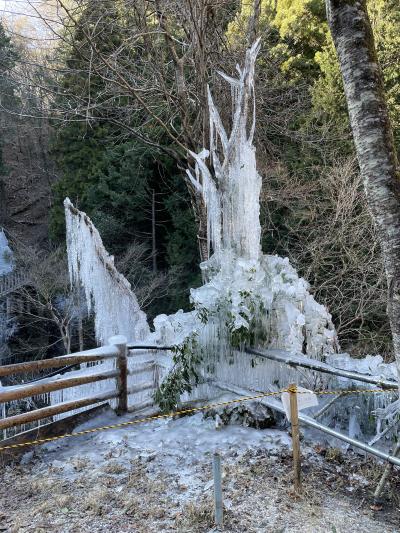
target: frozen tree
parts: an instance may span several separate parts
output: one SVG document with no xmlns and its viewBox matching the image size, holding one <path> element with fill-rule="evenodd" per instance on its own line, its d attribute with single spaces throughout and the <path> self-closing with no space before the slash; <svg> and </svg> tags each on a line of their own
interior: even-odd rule
<svg viewBox="0 0 400 533">
<path fill-rule="evenodd" d="M 7 238 L 3 229 L 0 232 L 0 275 L 4 275 L 10 273 L 13 269 L 13 259 L 12 252 L 9 246 Z"/>
<path fill-rule="evenodd" d="M 221 250 L 231 250 L 238 256 L 248 259 L 259 259 L 261 231 L 259 215 L 260 211 L 259 200 L 261 188 L 261 180 L 256 167 L 256 153 L 253 141 L 255 125 L 254 76 L 254 66 L 260 46 L 258 39 L 246 53 L 246 60 L 243 70 L 238 67 L 239 79 L 235 79 L 221 73 L 231 86 L 232 94 L 232 126 L 229 138 L 208 89 L 208 99 L 210 122 L 210 151 L 204 150 L 199 154 L 190 153 L 196 162 L 196 173 L 195 177 L 188 169 L 188 175 L 192 183 L 202 194 L 207 207 L 209 248 L 211 243 L 215 254 L 220 254 Z M 205 162 L 205 158 L 210 156 L 214 177 Z M 248 132 L 249 114 L 252 114 L 252 121 Z"/>
<path fill-rule="evenodd" d="M 258 40 L 247 52 L 243 68 L 238 68 L 238 79 L 221 74 L 231 87 L 233 109 L 230 134 L 225 128 L 208 89 L 210 149 L 190 154 L 196 163 L 194 172 L 188 171 L 188 178 L 207 208 L 208 248 L 214 254 L 200 266 L 206 273 L 207 282 L 200 288 L 191 290 L 191 298 L 194 309 L 191 313 L 179 312 L 172 316 L 160 315 L 154 319 L 155 332 L 149 338 L 151 342 L 176 346 L 171 371 L 162 385 L 158 399 L 163 407 L 173 407 L 183 392 L 190 391 L 198 372 L 211 373 L 212 377 L 253 386 L 255 377 L 248 364 L 248 374 L 236 365 L 226 364 L 235 355 L 240 354 L 242 361 L 249 361 L 241 352 L 245 345 L 275 347 L 321 359 L 337 348 L 335 331 L 328 311 L 311 296 L 307 282 L 300 277 L 287 259 L 261 253 L 260 201 L 261 179 L 257 171 L 255 149 L 253 142 L 255 126 L 254 75 L 256 59 L 260 46 Z M 116 270 L 113 261 L 104 248 L 99 235 L 86 215 L 76 210 L 67 199 L 66 204 L 68 255 L 72 279 L 81 281 L 85 289 L 88 305 L 93 298 L 97 337 L 101 343 L 114 333 L 124 334 L 130 339 L 140 339 L 150 335 L 146 320 L 128 283 Z M 267 383 L 271 384 L 285 378 L 267 367 L 264 376 Z"/>
</svg>

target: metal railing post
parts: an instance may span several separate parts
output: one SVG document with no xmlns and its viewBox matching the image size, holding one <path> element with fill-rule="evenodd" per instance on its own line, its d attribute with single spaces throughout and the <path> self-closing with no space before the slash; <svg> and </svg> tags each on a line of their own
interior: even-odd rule
<svg viewBox="0 0 400 533">
<path fill-rule="evenodd" d="M 215 523 L 217 527 L 222 526 L 223 522 L 223 510 L 222 487 L 221 462 L 221 458 L 219 453 L 213 453 L 213 468 L 214 490 L 214 495 L 215 517 Z"/>
</svg>

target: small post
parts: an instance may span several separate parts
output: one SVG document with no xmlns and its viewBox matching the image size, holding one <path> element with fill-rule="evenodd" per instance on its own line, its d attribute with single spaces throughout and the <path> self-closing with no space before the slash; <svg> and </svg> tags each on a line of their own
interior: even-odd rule
<svg viewBox="0 0 400 533">
<path fill-rule="evenodd" d="M 128 395 L 127 378 L 128 374 L 127 361 L 127 339 L 123 336 L 119 335 L 113 337 L 109 339 L 109 344 L 115 345 L 118 349 L 119 352 L 117 360 L 117 368 L 119 372 L 117 379 L 117 387 L 119 392 L 117 402 L 117 408 L 116 410 L 117 414 L 122 414 L 127 412 L 128 408 Z"/>
<path fill-rule="evenodd" d="M 392 470 L 393 466 L 392 464 L 388 463 L 385 468 L 374 494 L 374 505 L 380 506 L 381 502 L 380 498 L 388 478 Z M 400 453 L 400 443 L 397 443 L 392 455 L 397 458 Z"/>
<path fill-rule="evenodd" d="M 291 430 L 292 436 L 293 458 L 294 480 L 294 486 L 295 492 L 300 493 L 301 491 L 301 470 L 300 447 L 299 422 L 298 415 L 297 387 L 294 383 L 289 386 L 290 400 L 290 410 Z"/>
<path fill-rule="evenodd" d="M 218 453 L 214 453 L 213 458 L 213 467 L 214 489 L 215 513 L 215 523 L 217 527 L 222 526 L 223 522 L 223 513 L 222 490 L 221 462 L 221 458 Z"/>
</svg>

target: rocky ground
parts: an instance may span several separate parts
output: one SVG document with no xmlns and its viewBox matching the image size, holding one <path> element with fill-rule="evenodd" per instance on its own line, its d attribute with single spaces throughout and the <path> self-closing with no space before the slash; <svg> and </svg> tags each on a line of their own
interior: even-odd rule
<svg viewBox="0 0 400 533">
<path fill-rule="evenodd" d="M 399 517 L 400 474 L 394 473 L 386 494 L 387 501 L 382 510 L 372 510 L 370 496 L 382 469 L 374 460 L 333 448 L 315 447 L 302 443 L 304 490 L 299 498 L 292 493 L 290 440 L 286 432 L 273 429 L 261 430 L 229 426 L 216 430 L 214 422 L 197 415 L 180 419 L 155 421 L 121 430 L 111 430 L 49 444 L 26 454 L 20 464 L 3 468 L 0 477 L 0 531 L 19 532 L 58 532 L 79 533 L 83 531 L 115 533 L 120 532 L 213 532 L 212 476 L 211 471 L 212 453 L 217 450 L 222 454 L 225 522 L 223 531 L 235 533 L 252 532 L 324 532 L 335 533 L 354 532 L 400 532 Z M 87 427 L 118 421 L 114 414 L 108 413 L 82 426 Z"/>
</svg>

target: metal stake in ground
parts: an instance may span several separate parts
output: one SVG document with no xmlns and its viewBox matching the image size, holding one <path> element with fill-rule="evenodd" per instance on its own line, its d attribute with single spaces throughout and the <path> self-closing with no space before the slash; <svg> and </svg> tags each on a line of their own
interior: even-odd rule
<svg viewBox="0 0 400 533">
<path fill-rule="evenodd" d="M 221 458 L 218 453 L 214 453 L 213 458 L 213 467 L 214 489 L 215 513 L 215 522 L 216 526 L 222 526 L 223 522 L 223 512 L 222 489 L 221 462 Z"/>
<path fill-rule="evenodd" d="M 292 436 L 293 458 L 294 480 L 294 486 L 295 492 L 301 492 L 301 470 L 300 447 L 299 422 L 298 415 L 297 387 L 294 383 L 289 386 L 290 400 L 290 410 L 291 432 Z"/>
</svg>

